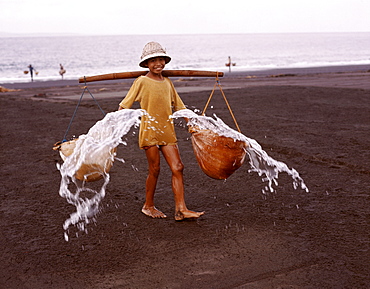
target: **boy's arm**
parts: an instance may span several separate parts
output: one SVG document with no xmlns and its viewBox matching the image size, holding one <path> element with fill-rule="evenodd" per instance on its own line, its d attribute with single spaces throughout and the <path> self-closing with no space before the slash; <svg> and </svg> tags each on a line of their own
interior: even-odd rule
<svg viewBox="0 0 370 289">
<path fill-rule="evenodd" d="M 132 104 L 133 106 L 134 101 L 137 101 L 137 98 L 136 100 L 139 90 L 139 86 L 138 88 L 137 81 L 139 79 L 136 79 L 129 90 L 125 97 L 119 104 L 118 110 L 121 110 L 127 108 L 131 108 Z"/>
</svg>

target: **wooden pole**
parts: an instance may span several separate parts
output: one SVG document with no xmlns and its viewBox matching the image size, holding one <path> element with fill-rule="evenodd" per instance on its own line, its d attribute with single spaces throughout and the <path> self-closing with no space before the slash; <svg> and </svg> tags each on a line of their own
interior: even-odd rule
<svg viewBox="0 0 370 289">
<path fill-rule="evenodd" d="M 148 71 L 134 71 L 130 72 L 113 73 L 93 76 L 85 76 L 79 78 L 79 83 L 99 81 L 109 80 L 122 79 L 136 78 L 143 75 L 147 75 Z M 162 73 L 163 76 L 168 77 L 223 77 L 224 73 L 223 72 L 209 71 L 185 70 L 164 70 Z"/>
</svg>

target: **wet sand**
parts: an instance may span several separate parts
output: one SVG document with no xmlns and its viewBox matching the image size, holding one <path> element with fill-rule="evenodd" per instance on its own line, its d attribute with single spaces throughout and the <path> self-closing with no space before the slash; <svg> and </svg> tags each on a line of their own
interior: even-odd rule
<svg viewBox="0 0 370 289">
<path fill-rule="evenodd" d="M 74 81 L 16 84 L 0 84 L 20 91 L 0 93 L 1 107 L 1 238 L 2 250 L 0 270 L 0 288 L 264 288 L 368 288 L 370 284 L 369 252 L 370 164 L 370 81 L 369 65 L 334 69 L 298 70 L 226 74 L 221 83 L 243 134 L 257 140 L 271 157 L 284 162 L 298 171 L 310 189 L 309 193 L 293 189 L 290 177 L 280 174 L 277 192 L 266 197 L 260 192 L 265 185 L 257 174 L 249 172 L 248 161 L 225 182 L 209 178 L 198 168 L 187 130 L 179 123 L 176 127 L 182 159 L 185 165 L 185 183 L 187 206 L 194 210 L 205 210 L 206 214 L 196 221 L 175 222 L 169 170 L 163 160 L 155 204 L 170 217 L 162 220 L 150 219 L 140 212 L 143 201 L 147 165 L 144 153 L 138 149 L 136 136 L 129 135 L 127 146 L 118 147 L 118 156 L 126 160 L 125 164 L 116 162 L 111 171 L 111 178 L 100 214 L 88 227 L 88 235 L 71 230 L 70 242 L 64 241 L 62 223 L 75 210 L 59 194 L 60 174 L 55 165 L 62 160 L 52 149 L 53 144 L 63 138 L 83 87 Z M 185 79 L 172 79 L 182 98 L 190 109 L 203 108 L 214 84 L 214 79 Z M 88 83 L 89 90 L 106 112 L 115 110 L 133 80 Z M 103 116 L 87 92 L 83 99 L 68 136 L 84 134 Z M 216 91 L 206 115 L 216 114 L 232 127 L 233 123 L 220 93 Z"/>
</svg>

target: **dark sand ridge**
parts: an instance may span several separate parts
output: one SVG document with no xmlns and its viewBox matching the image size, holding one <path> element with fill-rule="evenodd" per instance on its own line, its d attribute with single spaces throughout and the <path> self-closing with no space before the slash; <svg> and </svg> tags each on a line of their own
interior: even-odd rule
<svg viewBox="0 0 370 289">
<path fill-rule="evenodd" d="M 119 157 L 125 158 L 126 164 L 116 163 L 111 172 L 111 180 L 97 222 L 89 227 L 89 232 L 64 242 L 62 224 L 74 208 L 58 195 L 60 176 L 54 164 L 61 159 L 51 148 L 54 143 L 62 138 L 81 92 L 81 86 L 71 83 L 69 87 L 53 82 L 27 88 L 23 86 L 21 91 L 1 93 L 1 170 L 2 174 L 1 205 L 1 235 L 2 253 L 0 269 L 0 284 L 5 288 L 303 288 L 368 288 L 370 283 L 369 254 L 369 180 L 370 106 L 369 67 L 360 66 L 344 71 L 278 71 L 267 75 L 248 78 L 252 73 L 227 75 L 221 80 L 234 113 L 244 134 L 257 140 L 272 157 L 285 162 L 299 171 L 310 189 L 310 193 L 293 190 L 290 179 L 284 173 L 280 176 L 276 194 L 263 199 L 261 193 L 263 185 L 259 176 L 248 172 L 249 167 L 247 162 L 225 182 L 211 179 L 204 175 L 197 166 L 186 128 L 177 127 L 180 148 L 185 167 L 186 200 L 190 209 L 206 211 L 206 215 L 196 222 L 175 222 L 172 217 L 173 203 L 167 166 L 163 164 L 157 195 L 157 206 L 171 217 L 164 220 L 153 220 L 140 213 L 144 197 L 143 191 L 146 174 L 146 158 L 138 148 L 136 138 L 131 138 L 127 147 L 119 147 Z M 193 108 L 203 108 L 215 80 L 211 79 L 173 80 L 186 104 Z M 89 87 L 105 111 L 114 111 L 130 84 L 129 80 L 115 83 L 91 83 Z M 85 133 L 102 115 L 88 96 L 83 101 L 71 130 L 76 135 Z M 207 114 L 215 113 L 229 124 L 233 125 L 221 96 L 216 94 Z"/>
</svg>

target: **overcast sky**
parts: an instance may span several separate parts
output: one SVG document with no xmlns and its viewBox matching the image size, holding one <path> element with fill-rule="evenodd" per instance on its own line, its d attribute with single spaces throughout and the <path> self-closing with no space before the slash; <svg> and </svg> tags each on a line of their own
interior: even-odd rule
<svg viewBox="0 0 370 289">
<path fill-rule="evenodd" d="M 182 0 L 99 0 L 0 0 L 0 32 L 15 33 L 68 33 L 105 35 L 112 34 L 167 34 L 232 33 L 327 32 L 370 32 L 370 0 L 221 0 Z"/>
</svg>

